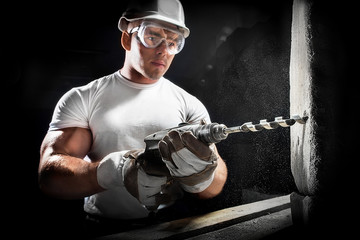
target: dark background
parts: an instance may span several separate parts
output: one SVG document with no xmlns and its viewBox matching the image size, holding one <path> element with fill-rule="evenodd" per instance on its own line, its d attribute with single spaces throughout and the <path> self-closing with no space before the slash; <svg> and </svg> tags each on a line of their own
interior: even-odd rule
<svg viewBox="0 0 360 240">
<path fill-rule="evenodd" d="M 9 202 L 10 221 L 21 229 L 32 224 L 32 228 L 26 231 L 26 236 L 67 236 L 76 232 L 83 218 L 82 200 L 61 200 L 53 199 L 41 193 L 37 185 L 37 171 L 41 141 L 45 135 L 57 100 L 72 87 L 83 85 L 99 77 L 113 73 L 122 67 L 124 52 L 120 44 L 121 33 L 117 28 L 117 22 L 126 6 L 125 2 L 111 3 L 100 2 L 82 4 L 54 2 L 46 4 L 25 4 L 9 6 L 3 10 L 12 13 L 3 19 L 2 55 L 5 56 L 3 98 L 6 106 L 3 118 L 6 122 L 5 131 L 9 132 L 5 147 L 10 153 L 9 167 L 4 169 L 5 182 L 12 182 L 6 186 L 4 199 Z M 176 56 L 170 69 L 165 76 L 202 100 L 209 111 L 213 121 L 233 126 L 250 121 L 257 122 L 261 119 L 273 120 L 277 116 L 289 117 L 289 74 L 292 1 L 223 1 L 219 2 L 195 1 L 182 1 L 184 7 L 186 24 L 191 32 L 187 39 L 183 51 Z M 290 169 L 289 128 L 280 128 L 276 130 L 232 135 L 217 146 L 229 169 L 229 179 L 222 194 L 216 198 L 201 204 L 191 200 L 193 214 L 205 212 L 290 193 L 296 190 Z M 338 52 L 346 49 L 341 40 Z M 15 235 L 23 233 L 14 231 Z"/>
</svg>

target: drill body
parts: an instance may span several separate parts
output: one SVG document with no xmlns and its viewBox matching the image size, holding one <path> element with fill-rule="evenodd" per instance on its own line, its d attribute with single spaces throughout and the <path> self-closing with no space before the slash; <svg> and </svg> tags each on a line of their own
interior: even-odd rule
<svg viewBox="0 0 360 240">
<path fill-rule="evenodd" d="M 145 152 L 138 160 L 140 164 L 144 169 L 147 174 L 154 175 L 169 175 L 169 172 L 162 160 L 160 152 L 158 148 L 158 144 L 167 133 L 173 130 L 176 130 L 182 132 L 191 131 L 198 139 L 207 144 L 217 143 L 227 138 L 228 134 L 223 131 L 227 128 L 224 124 L 213 123 L 201 125 L 199 124 L 195 124 L 181 123 L 176 127 L 159 131 L 149 135 L 145 137 L 144 142 L 146 143 Z"/>
<path fill-rule="evenodd" d="M 166 134 L 172 130 L 176 130 L 181 132 L 190 131 L 200 140 L 205 143 L 217 143 L 222 140 L 226 139 L 228 134 L 223 131 L 227 128 L 224 124 L 213 123 L 201 125 L 199 124 L 195 124 L 181 123 L 176 127 L 159 131 L 154 133 L 147 136 L 144 140 L 146 144 L 146 150 L 152 150 L 158 148 L 158 143 Z"/>
</svg>

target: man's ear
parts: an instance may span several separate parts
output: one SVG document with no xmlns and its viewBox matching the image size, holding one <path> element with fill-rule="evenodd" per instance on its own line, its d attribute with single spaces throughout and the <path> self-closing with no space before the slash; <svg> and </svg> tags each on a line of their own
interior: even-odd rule
<svg viewBox="0 0 360 240">
<path fill-rule="evenodd" d="M 126 51 L 130 51 L 131 49 L 131 36 L 128 32 L 124 31 L 122 33 L 121 40 L 121 44 L 122 46 Z"/>
</svg>

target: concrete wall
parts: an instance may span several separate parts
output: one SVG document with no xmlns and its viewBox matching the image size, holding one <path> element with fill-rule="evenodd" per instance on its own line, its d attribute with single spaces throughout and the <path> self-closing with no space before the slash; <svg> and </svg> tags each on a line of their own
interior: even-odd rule
<svg viewBox="0 0 360 240">
<path fill-rule="evenodd" d="M 296 125 L 291 128 L 291 167 L 298 190 L 306 194 L 314 194 L 317 182 L 316 174 L 317 170 L 315 165 L 319 160 L 319 156 L 317 150 L 317 143 L 314 136 L 315 130 L 315 124 L 312 113 L 314 92 L 311 90 L 314 88 L 311 69 L 312 53 L 309 44 L 311 36 L 309 18 L 310 9 L 310 4 L 305 1 L 294 1 L 293 11 L 291 51 L 290 72 L 290 110 L 291 114 L 298 113 L 309 117 L 305 125 Z"/>
<path fill-rule="evenodd" d="M 293 6 L 293 15 L 291 45 L 290 78 L 290 113 L 302 113 L 310 117 L 306 125 L 298 125 L 291 128 L 291 169 L 298 189 L 291 196 L 293 221 L 296 225 L 307 226 L 312 230 L 321 233 L 340 233 L 345 236 L 351 229 L 351 222 L 346 221 L 351 211 L 351 199 L 347 197 L 351 190 L 353 173 L 351 165 L 352 141 L 348 139 L 346 130 L 349 102 L 345 101 L 352 92 L 347 84 L 350 75 L 350 59 L 348 54 L 351 44 L 348 35 L 351 31 L 349 18 L 350 14 L 350 6 L 344 5 L 333 5 L 321 1 L 295 0 Z"/>
</svg>

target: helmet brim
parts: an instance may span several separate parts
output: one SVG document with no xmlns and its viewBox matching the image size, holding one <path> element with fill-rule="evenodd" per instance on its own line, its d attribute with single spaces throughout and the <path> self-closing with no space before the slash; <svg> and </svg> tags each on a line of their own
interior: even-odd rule
<svg viewBox="0 0 360 240">
<path fill-rule="evenodd" d="M 123 31 L 127 31 L 128 23 L 129 22 L 135 21 L 139 20 L 152 19 L 163 21 L 167 23 L 173 24 L 173 25 L 177 26 L 179 30 L 183 33 L 184 37 L 186 38 L 189 36 L 190 32 L 190 30 L 183 24 L 182 23 L 171 18 L 165 17 L 165 16 L 154 13 L 150 14 L 144 14 L 140 16 L 139 15 L 129 16 L 123 16 L 119 19 L 118 26 L 119 30 L 123 32 Z"/>
</svg>

